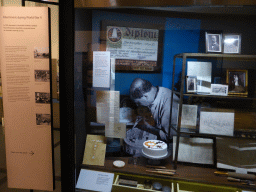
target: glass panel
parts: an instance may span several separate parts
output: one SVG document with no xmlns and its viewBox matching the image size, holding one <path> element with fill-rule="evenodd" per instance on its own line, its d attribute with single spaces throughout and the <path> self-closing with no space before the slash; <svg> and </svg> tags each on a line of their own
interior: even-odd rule
<svg viewBox="0 0 256 192">
<path fill-rule="evenodd" d="M 255 115 L 255 80 L 250 79 L 252 87 L 246 98 L 242 97 L 235 98 L 229 95 L 211 96 L 197 93 L 197 84 L 201 83 L 198 88 L 207 87 L 207 94 L 211 94 L 211 84 L 220 84 L 226 87 L 226 71 L 230 68 L 245 68 L 255 71 L 255 57 L 245 56 L 223 56 L 222 52 L 215 55 L 207 50 L 205 32 L 212 33 L 236 33 L 241 34 L 243 44 L 240 55 L 256 55 L 255 50 L 250 49 L 249 44 L 253 45 L 256 39 L 249 38 L 249 34 L 254 33 L 255 25 L 249 24 L 252 20 L 245 16 L 237 15 L 235 19 L 229 19 L 216 13 L 214 20 L 210 15 L 190 14 L 181 17 L 172 12 L 162 12 L 153 7 L 154 11 L 142 9 L 138 10 L 126 9 L 105 10 L 83 9 L 76 9 L 75 18 L 75 120 L 77 163 L 84 169 L 91 165 L 98 165 L 97 170 L 114 171 L 113 160 L 123 159 L 129 165 L 121 170 L 127 173 L 136 172 L 147 175 L 145 165 L 164 165 L 171 169 L 176 168 L 173 161 L 177 137 L 177 126 L 183 125 L 183 134 L 192 135 L 192 137 L 182 137 L 180 147 L 184 154 L 179 160 L 185 162 L 205 165 L 216 168 L 215 160 L 214 135 L 222 134 L 221 132 L 205 135 L 199 132 L 201 111 L 202 107 L 220 109 L 216 117 L 223 122 L 227 120 L 223 110 L 235 110 L 237 115 L 241 118 L 246 115 L 250 116 L 244 128 L 241 127 L 243 121 L 234 118 L 226 123 L 235 124 L 231 131 L 233 135 L 228 137 L 245 137 L 234 133 L 240 132 L 249 133 L 248 139 L 256 137 L 256 133 L 252 127 L 253 115 Z M 203 67 L 203 77 L 208 73 L 206 80 L 199 75 L 193 75 L 188 72 L 187 61 L 207 63 L 207 67 Z M 86 140 L 93 141 L 88 135 L 105 136 L 106 149 L 97 154 L 98 146 L 105 146 L 100 142 L 88 152 Z M 159 151 L 163 152 L 160 144 L 165 141 L 168 146 L 167 151 L 162 157 L 157 153 L 151 154 L 151 144 L 158 147 Z M 175 69 L 173 68 L 175 55 L 189 52 L 187 53 L 196 53 L 189 58 L 179 56 L 175 61 Z M 246 162 L 242 167 L 250 167 L 252 162 Z M 235 140 L 235 146 L 244 146 L 245 143 L 240 144 Z M 147 140 L 161 140 L 158 144 Z M 193 84 L 193 88 L 187 86 L 191 80 Z M 171 103 L 172 91 L 174 103 Z M 205 54 L 197 56 L 198 52 Z M 181 114 L 184 120 L 180 122 L 181 118 Z M 124 129 L 125 135 L 121 137 Z M 254 149 L 252 155 L 256 154 Z M 94 161 L 100 159 L 105 161 Z M 231 27 L 237 25 L 241 27 Z"/>
</svg>

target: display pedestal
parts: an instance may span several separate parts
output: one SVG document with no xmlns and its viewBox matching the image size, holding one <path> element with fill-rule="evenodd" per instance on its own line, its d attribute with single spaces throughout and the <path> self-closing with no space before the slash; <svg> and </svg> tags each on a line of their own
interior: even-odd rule
<svg viewBox="0 0 256 192">
<path fill-rule="evenodd" d="M 167 155 L 163 157 L 158 158 L 158 157 L 153 158 L 153 157 L 148 156 L 142 152 L 142 156 L 146 158 L 147 160 L 147 164 L 150 165 L 155 165 L 159 166 L 163 164 L 164 164 L 164 160 L 168 158 L 169 158 L 172 153 L 172 151 L 168 151 Z"/>
</svg>

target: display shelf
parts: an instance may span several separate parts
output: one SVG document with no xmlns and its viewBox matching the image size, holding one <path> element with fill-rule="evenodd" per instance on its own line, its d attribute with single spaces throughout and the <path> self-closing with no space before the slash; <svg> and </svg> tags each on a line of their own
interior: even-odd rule
<svg viewBox="0 0 256 192">
<path fill-rule="evenodd" d="M 186 103 L 185 100 L 191 102 L 193 97 L 199 98 L 203 100 L 206 99 L 211 100 L 211 102 L 218 100 L 223 102 L 221 103 L 227 102 L 225 107 L 229 108 L 238 108 L 234 106 L 239 102 L 246 102 L 247 105 L 243 104 L 239 109 L 243 109 L 250 108 L 245 114 L 249 114 L 246 118 L 248 121 L 248 118 L 255 118 L 254 115 L 248 113 L 255 113 L 255 93 L 251 94 L 245 95 L 240 94 L 223 96 L 207 94 L 185 93 L 185 77 L 186 72 L 185 71 L 187 64 L 187 59 L 206 60 L 219 60 L 217 59 L 236 61 L 256 61 L 256 55 L 227 54 L 198 53 L 182 53 L 174 56 L 173 66 L 172 89 L 172 94 L 175 94 L 179 96 L 179 105 L 178 120 L 175 126 L 171 123 L 170 129 L 176 130 L 177 136 L 174 163 L 174 169 L 177 169 L 178 156 L 179 146 L 179 137 L 187 135 L 201 137 L 207 137 L 205 138 L 214 137 L 224 137 L 241 138 L 245 138 L 256 139 L 256 133 L 254 130 L 250 129 L 251 125 L 248 129 L 241 130 L 241 125 L 239 124 L 239 129 L 235 129 L 233 136 L 225 136 L 221 134 L 215 133 L 217 134 L 203 134 L 199 132 L 199 126 L 197 122 L 197 126 L 194 130 L 188 129 L 184 129 L 181 125 L 182 105 Z M 179 91 L 175 91 L 175 74 L 176 62 L 177 58 L 182 59 L 182 64 L 180 84 Z M 246 62 L 243 62 L 242 68 L 246 69 Z M 217 108 L 221 108 L 221 105 L 217 106 Z"/>
<path fill-rule="evenodd" d="M 232 191 L 241 191 L 241 189 L 246 190 L 246 189 L 251 190 L 255 190 L 255 186 L 244 185 L 240 182 L 232 182 L 227 180 L 227 177 L 223 176 L 218 176 L 213 173 L 218 170 L 210 167 L 204 167 L 195 165 L 187 164 L 180 164 L 174 176 L 168 176 L 154 173 L 146 172 L 149 168 L 145 166 L 149 163 L 146 158 L 142 157 L 141 158 L 136 165 L 132 164 L 132 157 L 109 157 L 105 159 L 105 166 L 95 166 L 82 164 L 80 168 L 107 172 L 111 172 L 116 174 L 129 175 L 132 177 L 153 178 L 156 180 L 166 180 L 170 182 L 176 182 L 180 183 L 189 182 L 188 184 L 196 184 L 202 187 L 203 186 L 214 187 L 216 191 L 220 191 L 224 192 L 223 187 Z M 173 163 L 169 158 L 162 162 L 161 166 L 164 166 L 169 169 L 173 169 Z M 125 162 L 125 167 L 121 168 L 117 168 L 112 165 L 115 160 L 121 160 Z M 256 181 L 253 181 L 252 184 L 256 184 Z M 211 189 L 207 191 L 212 191 Z"/>
<path fill-rule="evenodd" d="M 247 131 L 249 130 L 243 131 L 234 131 L 234 135 L 232 136 L 221 135 L 215 134 L 208 134 L 200 133 L 199 134 L 198 129 L 194 129 L 186 128 L 181 127 L 180 130 L 180 134 L 183 135 L 195 136 L 200 137 L 207 138 L 211 138 L 219 136 L 220 137 L 234 138 L 249 139 L 256 139 L 256 132 L 255 130 Z M 172 125 L 172 129 L 176 132 L 178 132 L 177 124 L 176 126 Z"/>
<path fill-rule="evenodd" d="M 233 60 L 236 59 L 250 60 L 254 60 L 256 59 L 256 55 L 250 55 L 234 54 L 221 54 L 205 53 L 180 53 L 182 54 L 178 54 L 173 57 L 176 58 L 214 58 L 212 59 L 217 58 L 229 58 Z"/>
<path fill-rule="evenodd" d="M 218 95 L 206 94 L 187 93 L 183 93 L 183 96 L 188 97 L 195 97 L 210 98 L 216 98 L 221 99 L 225 100 L 223 99 L 239 100 L 255 100 L 256 102 L 256 98 L 255 97 L 251 97 L 243 95 L 232 95 L 222 96 Z M 176 91 L 173 92 L 177 95 L 178 95 L 182 94 Z"/>
</svg>

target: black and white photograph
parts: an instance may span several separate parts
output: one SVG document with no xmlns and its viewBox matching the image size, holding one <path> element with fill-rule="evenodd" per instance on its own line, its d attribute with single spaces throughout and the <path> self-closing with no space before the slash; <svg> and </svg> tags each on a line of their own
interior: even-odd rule
<svg viewBox="0 0 256 192">
<path fill-rule="evenodd" d="M 237 34 L 223 34 L 223 53 L 232 53 L 237 54 L 241 53 L 241 35 Z"/>
<path fill-rule="evenodd" d="M 49 114 L 41 114 L 37 113 L 36 116 L 36 124 L 39 125 L 50 125 L 51 123 L 51 115 Z"/>
<path fill-rule="evenodd" d="M 49 59 L 49 47 L 35 47 L 34 50 L 34 58 L 37 59 Z"/>
<path fill-rule="evenodd" d="M 133 80 L 133 81 L 130 87 L 130 97 L 133 102 L 137 105 L 137 114 L 135 122 L 131 129 L 127 130 L 126 137 L 124 140 L 125 144 L 125 150 L 127 154 L 134 155 L 139 155 L 143 146 L 143 142 L 149 140 L 160 140 L 165 142 L 169 142 L 175 132 L 171 130 L 169 138 L 169 127 L 170 113 L 171 99 L 172 91 L 167 88 L 158 86 L 154 86 L 151 82 L 145 79 L 137 78 Z M 173 122 L 177 122 L 178 106 L 179 98 L 174 93 L 172 112 L 172 116 L 171 120 L 173 125 Z"/>
<path fill-rule="evenodd" d="M 216 84 L 211 84 L 211 95 L 215 95 L 226 96 L 228 95 L 228 85 Z"/>
<path fill-rule="evenodd" d="M 45 104 L 50 104 L 51 100 L 50 99 L 50 93 L 40 92 L 35 92 L 35 101 L 36 103 Z"/>
<path fill-rule="evenodd" d="M 225 82 L 229 85 L 228 94 L 233 95 L 231 94 L 236 94 L 247 95 L 248 93 L 247 89 L 248 85 L 248 71 L 246 70 L 238 70 L 228 69 L 227 72 L 227 76 L 226 81 L 228 82 Z"/>
<path fill-rule="evenodd" d="M 186 81 L 187 79 L 186 83 L 187 87 L 186 85 L 187 91 L 187 93 L 195 93 L 197 90 L 197 77 L 195 76 L 187 76 Z"/>
<path fill-rule="evenodd" d="M 205 33 L 206 39 L 206 52 L 216 52 L 221 53 L 222 51 L 222 34 L 209 33 L 207 32 Z"/>
<path fill-rule="evenodd" d="M 50 82 L 50 71 L 48 70 L 36 70 L 34 71 L 35 77 L 35 81 L 38 82 Z"/>
</svg>

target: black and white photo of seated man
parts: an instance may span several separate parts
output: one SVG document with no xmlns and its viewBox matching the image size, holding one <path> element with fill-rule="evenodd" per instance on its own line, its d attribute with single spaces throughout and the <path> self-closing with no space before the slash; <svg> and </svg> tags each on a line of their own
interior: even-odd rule
<svg viewBox="0 0 256 192">
<path fill-rule="evenodd" d="M 175 133 L 171 128 L 170 139 L 168 136 L 170 115 L 171 97 L 172 91 L 168 88 L 157 86 L 153 86 L 150 81 L 140 78 L 136 78 L 132 83 L 130 87 L 130 97 L 133 102 L 139 107 L 146 107 L 150 113 L 150 115 L 140 115 L 144 113 L 138 113 L 133 128 L 127 131 L 125 142 L 128 147 L 126 147 L 126 151 L 130 154 L 135 154 L 139 153 L 144 141 L 152 139 L 156 139 L 161 140 L 166 142 L 170 142 L 171 138 Z M 178 104 L 179 98 L 174 94 L 173 96 L 172 121 L 176 122 L 178 113 Z"/>
<path fill-rule="evenodd" d="M 219 36 L 217 35 L 209 35 L 209 51 L 218 52 L 220 51 Z"/>
</svg>

